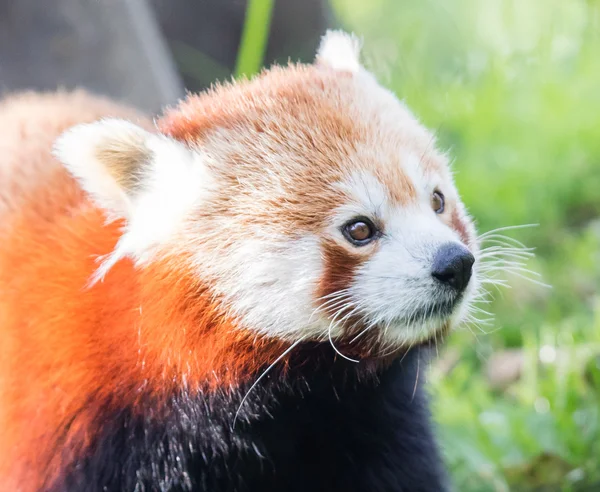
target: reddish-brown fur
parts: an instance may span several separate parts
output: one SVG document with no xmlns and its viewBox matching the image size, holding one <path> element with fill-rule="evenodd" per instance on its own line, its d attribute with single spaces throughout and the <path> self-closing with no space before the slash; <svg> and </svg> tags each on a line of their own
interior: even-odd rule
<svg viewBox="0 0 600 492">
<path fill-rule="evenodd" d="M 329 299 L 332 294 L 346 289 L 350 287 L 356 274 L 356 271 L 368 258 L 365 254 L 361 255 L 356 252 L 353 253 L 337 244 L 325 243 L 322 246 L 325 262 L 325 270 L 319 287 L 318 294 L 319 298 Z"/>
<path fill-rule="evenodd" d="M 23 147 L 6 149 L 8 155 L 21 155 L 20 169 L 7 190 L 2 188 L 6 208 L 0 232 L 0 481 L 9 490 L 38 490 L 41 471 L 51 458 L 57 431 L 67 425 L 64 443 L 74 439 L 73 450 L 86 445 L 94 431 L 89 426 L 96 413 L 93 403 L 108 399 L 118 404 L 134 404 L 141 388 L 155 393 L 157 398 L 167 394 L 175 385 L 192 389 L 208 385 L 229 385 L 248 377 L 280 355 L 285 348 L 284 343 L 257 339 L 247 332 L 233 329 L 235 321 L 224 316 L 205 286 L 183 268 L 181 258 L 176 261 L 167 258 L 143 269 L 135 269 L 129 260 L 120 261 L 101 282 L 90 288 L 85 287 L 97 267 L 96 257 L 112 250 L 120 234 L 118 222 L 105 227 L 105 215 L 85 198 L 78 185 L 50 156 L 51 141 L 68 126 L 109 114 L 131 116 L 133 112 L 87 96 L 76 95 L 88 104 L 87 112 L 69 105 L 69 97 L 61 96 L 64 105 L 48 96 L 49 102 L 42 98 L 37 102 L 57 107 L 62 115 L 30 112 L 31 119 L 14 120 L 23 134 L 40 134 L 44 141 L 35 140 L 28 150 L 26 140 L 8 142 Z M 47 174 L 38 187 L 35 174 L 25 179 L 32 167 Z"/>
<path fill-rule="evenodd" d="M 3 436 L 0 452 L 0 479 L 7 471 L 1 465 L 23 462 L 43 463 L 53 443 L 47 434 L 48 430 L 60 428 L 85 405 L 89 397 L 102 401 L 107 398 L 123 404 L 133 403 L 141 388 L 150 388 L 159 397 L 185 382 L 192 389 L 207 384 L 227 386 L 255 373 L 257 369 L 274 360 L 285 349 L 281 343 L 257 342 L 251 334 L 234 329 L 231 321 L 223 316 L 205 288 L 184 271 L 166 261 L 137 272 L 127 259 L 116 265 L 102 282 L 89 289 L 83 288 L 97 265 L 94 261 L 95 255 L 111 251 L 118 236 L 116 225 L 107 230 L 101 227 L 105 217 L 92 207 L 81 203 L 77 218 L 71 217 L 40 225 L 33 230 L 27 212 L 13 224 L 11 244 L 4 246 L 0 263 L 0 283 L 3 287 L 0 302 L 1 323 L 4 331 L 0 372 L 5 378 L 1 383 L 0 426 Z M 77 434 L 88 425 L 87 419 L 95 417 L 84 412 L 74 424 L 69 434 Z M 63 241 L 65 227 L 83 232 L 75 241 Z M 27 298 L 20 297 L 23 282 L 31 284 Z M 27 313 L 28 326 L 22 326 L 23 312 Z"/>
<path fill-rule="evenodd" d="M 472 241 L 472 237 L 469 233 L 468 229 L 464 222 L 461 218 L 458 211 L 455 206 L 451 211 L 450 218 L 450 225 L 457 233 L 465 245 L 470 245 Z"/>
<path fill-rule="evenodd" d="M 67 127 L 111 115 L 136 121 L 149 130 L 153 125 L 131 110 L 87 95 L 29 96 L 0 106 L 0 126 L 7 129 L 0 139 L 3 150 L 0 165 L 0 483 L 12 490 L 36 491 L 41 485 L 42 471 L 55 456 L 55 445 L 75 452 L 91 443 L 94 430 L 91 425 L 102 411 L 96 402 L 135 406 L 141 390 L 159 400 L 177 388 L 189 389 L 227 387 L 249 379 L 262 367 L 272 362 L 290 345 L 242 330 L 214 295 L 210 282 L 191 270 L 191 249 L 203 240 L 203 232 L 217 230 L 223 239 L 206 246 L 207 253 L 227 251 L 229 245 L 257 228 L 264 236 L 270 233 L 296 237 L 323 231 L 343 194 L 336 185 L 347 179 L 348 161 L 359 170 L 377 168 L 376 174 L 396 204 L 406 204 L 415 198 L 415 190 L 395 154 L 368 153 L 382 142 L 391 142 L 423 156 L 432 143 L 420 131 L 372 128 L 353 99 L 358 92 L 350 75 L 316 67 L 277 68 L 246 85 L 235 86 L 189 99 L 158 122 L 160 131 L 187 143 L 200 143 L 221 165 L 211 169 L 224 192 L 191 215 L 193 243 L 138 269 L 127 259 L 120 260 L 100 283 L 86 287 L 97 266 L 96 256 L 110 254 L 120 236 L 120 222 L 105 225 L 106 218 L 49 152 L 53 142 Z M 369 258 L 369 249 L 355 255 L 333 242 L 323 246 L 324 269 L 317 295 L 326 296 L 349 286 L 359 266 Z M 210 142 L 217 130 L 236 133 L 236 143 Z M 264 172 L 265 156 L 280 164 L 277 177 Z M 239 174 L 260 185 L 260 189 L 237 186 Z M 461 234 L 460 217 L 452 225 Z M 377 109 L 366 116 L 377 118 Z"/>
<path fill-rule="evenodd" d="M 260 216 L 277 206 L 280 219 L 272 224 L 278 228 L 286 226 L 317 233 L 329 219 L 329 214 L 340 202 L 340 190 L 331 185 L 347 179 L 348 164 L 354 157 L 357 165 L 369 170 L 376 169 L 376 176 L 388 186 L 391 199 L 402 206 L 415 198 L 415 189 L 403 170 L 397 155 L 388 162 L 373 163 L 374 156 L 368 153 L 362 156 L 356 145 L 362 145 L 369 151 L 387 141 L 395 142 L 407 137 L 390 129 L 390 135 L 373 135 L 372 120 L 363 120 L 361 100 L 366 97 L 350 74 L 310 65 L 292 65 L 287 67 L 274 67 L 246 85 L 230 85 L 217 87 L 213 91 L 190 98 L 166 114 L 158 123 L 161 131 L 179 140 L 206 144 L 215 128 L 235 131 L 237 140 L 244 143 L 243 150 L 217 148 L 224 162 L 244 163 L 244 172 L 261 181 L 261 194 L 249 196 L 237 195 L 233 204 L 228 196 L 223 196 L 222 208 L 207 210 L 207 215 L 247 216 L 250 223 L 254 214 Z M 287 189 L 269 184 L 270 176 L 264 173 L 265 148 L 270 152 L 270 158 L 281 160 L 278 177 L 289 178 L 284 183 L 292 188 Z M 217 171 L 224 180 L 234 183 L 238 180 L 238 168 L 233 165 Z M 422 154 L 430 147 L 430 141 L 421 141 L 415 135 L 415 140 L 402 141 Z M 376 118 L 376 113 L 369 113 L 369 118 Z"/>
</svg>

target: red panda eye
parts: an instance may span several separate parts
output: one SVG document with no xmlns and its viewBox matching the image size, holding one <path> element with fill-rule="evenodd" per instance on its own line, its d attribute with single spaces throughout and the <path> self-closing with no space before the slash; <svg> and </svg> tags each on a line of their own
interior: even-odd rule
<svg viewBox="0 0 600 492">
<path fill-rule="evenodd" d="M 445 200 L 444 195 L 440 192 L 435 190 L 432 196 L 432 207 L 435 213 L 437 214 L 441 214 L 444 212 L 445 206 Z"/>
<path fill-rule="evenodd" d="M 357 246 L 361 246 L 370 243 L 376 236 L 376 229 L 372 222 L 365 218 L 357 218 L 347 223 L 344 227 L 342 232 L 348 241 Z"/>
</svg>

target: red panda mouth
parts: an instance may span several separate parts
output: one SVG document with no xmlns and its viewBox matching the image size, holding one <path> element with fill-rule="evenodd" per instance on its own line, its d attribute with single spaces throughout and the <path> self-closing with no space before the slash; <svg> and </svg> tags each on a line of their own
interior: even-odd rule
<svg viewBox="0 0 600 492">
<path fill-rule="evenodd" d="M 409 315 L 400 317 L 395 319 L 396 323 L 401 324 L 412 325 L 425 322 L 434 319 L 439 319 L 443 321 L 449 318 L 453 313 L 455 309 L 460 303 L 462 299 L 462 295 L 458 295 L 455 299 L 436 302 L 419 308 Z"/>
<path fill-rule="evenodd" d="M 337 351 L 350 358 L 364 359 L 363 358 L 378 360 L 382 358 L 388 358 L 404 352 L 414 345 L 437 343 L 448 335 L 452 328 L 451 317 L 455 312 L 461 300 L 461 295 L 451 300 L 444 300 L 423 305 L 407 316 L 400 316 L 387 321 L 383 321 L 375 325 L 371 324 L 366 321 L 359 321 L 348 327 L 345 338 L 336 342 Z"/>
</svg>

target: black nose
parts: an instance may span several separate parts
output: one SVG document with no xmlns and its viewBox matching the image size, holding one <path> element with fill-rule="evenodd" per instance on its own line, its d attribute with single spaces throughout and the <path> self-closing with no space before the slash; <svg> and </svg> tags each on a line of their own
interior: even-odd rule
<svg viewBox="0 0 600 492">
<path fill-rule="evenodd" d="M 468 249 L 459 244 L 453 243 L 447 243 L 440 247 L 434 259 L 432 271 L 432 276 L 443 283 L 453 287 L 460 292 L 464 290 L 468 284 L 472 273 L 472 269 L 475 259 Z"/>
</svg>

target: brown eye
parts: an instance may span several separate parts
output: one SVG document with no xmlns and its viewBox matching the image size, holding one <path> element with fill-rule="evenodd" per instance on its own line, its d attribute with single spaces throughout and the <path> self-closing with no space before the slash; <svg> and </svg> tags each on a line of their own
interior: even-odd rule
<svg viewBox="0 0 600 492">
<path fill-rule="evenodd" d="M 369 243 L 375 238 L 377 230 L 376 229 L 372 222 L 365 218 L 358 218 L 346 224 L 343 229 L 343 233 L 347 240 L 349 240 L 353 245 L 361 246 Z"/>
<path fill-rule="evenodd" d="M 444 196 L 441 192 L 437 191 L 435 191 L 432 196 L 432 207 L 435 213 L 437 214 L 441 214 L 444 212 L 445 206 L 445 200 Z"/>
</svg>

